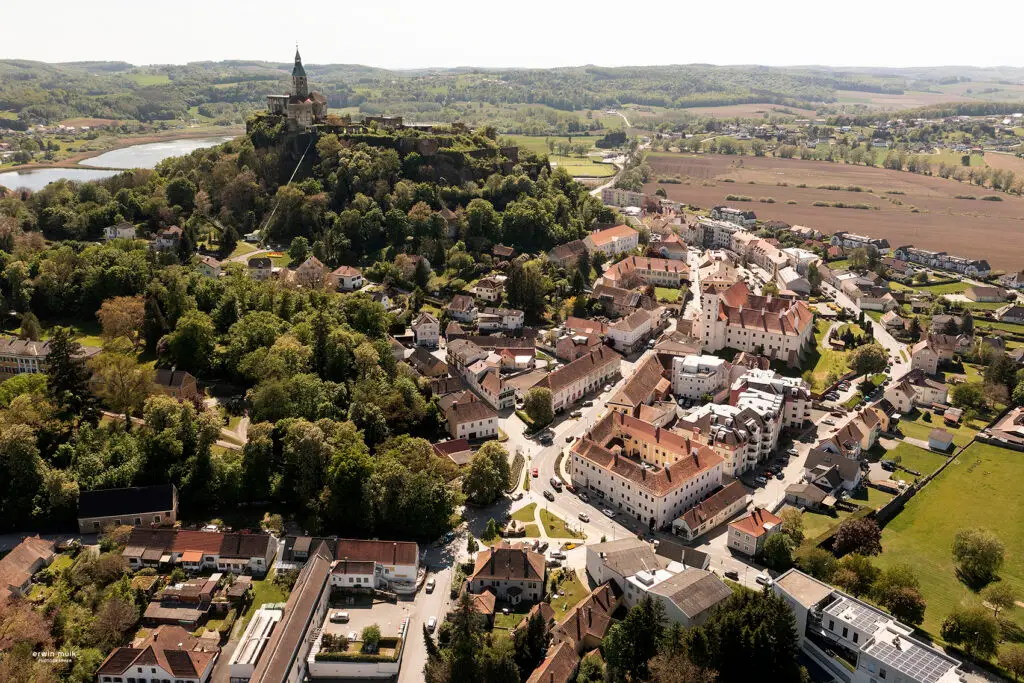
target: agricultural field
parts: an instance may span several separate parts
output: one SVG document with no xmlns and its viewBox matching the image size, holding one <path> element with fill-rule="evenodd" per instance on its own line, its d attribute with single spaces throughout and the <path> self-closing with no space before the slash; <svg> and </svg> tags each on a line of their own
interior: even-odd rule
<svg viewBox="0 0 1024 683">
<path fill-rule="evenodd" d="M 750 196 L 754 201 L 739 204 L 755 210 L 760 218 L 818 227 L 827 232 L 844 230 L 888 239 L 892 245 L 913 244 L 970 257 L 985 258 L 996 269 L 1012 270 L 1024 262 L 1024 198 L 994 192 L 949 179 L 871 167 L 806 160 L 706 154 L 651 153 L 647 158 L 657 177 L 679 177 L 683 184 L 649 182 L 644 188 L 649 194 L 662 187 L 670 198 L 704 208 L 727 202 L 726 195 Z M 998 193 L 1002 201 L 961 200 L 954 197 L 968 194 L 980 197 Z M 870 208 L 836 208 L 837 202 Z M 818 189 L 835 185 L 855 190 Z M 761 197 L 775 199 L 773 203 L 758 202 Z"/>
<path fill-rule="evenodd" d="M 763 117 L 766 113 L 770 116 L 790 116 L 794 118 L 814 118 L 816 114 L 815 110 L 797 108 L 768 103 L 749 103 L 714 107 L 699 107 L 685 108 L 683 112 L 699 116 L 708 116 L 718 118 L 733 118 L 737 117 L 746 118 Z"/>
<path fill-rule="evenodd" d="M 951 550 L 954 536 L 959 529 L 979 527 L 993 531 L 1006 546 L 1005 562 L 999 573 L 1001 579 L 1011 584 L 1019 594 L 1024 593 L 1024 514 L 1019 483 L 1024 477 L 1024 460 L 1020 453 L 975 442 L 928 485 L 908 502 L 905 508 L 884 528 L 882 540 L 883 552 L 875 561 L 882 569 L 912 559 L 927 606 L 922 629 L 938 639 L 941 622 L 958 604 L 975 605 L 981 602 L 979 594 L 957 579 Z M 1024 608 L 1004 613 L 1019 626 L 1024 625 Z"/>
<path fill-rule="evenodd" d="M 552 152 L 548 145 L 549 141 L 559 144 L 584 145 L 589 152 L 594 150 L 594 143 L 602 136 L 598 135 L 562 136 L 542 136 L 508 135 L 501 138 L 511 140 L 520 147 L 538 154 L 547 155 L 551 165 L 566 168 L 574 177 L 609 177 L 615 174 L 617 170 L 614 165 L 602 163 L 600 158 L 595 156 L 561 155 Z"/>
</svg>

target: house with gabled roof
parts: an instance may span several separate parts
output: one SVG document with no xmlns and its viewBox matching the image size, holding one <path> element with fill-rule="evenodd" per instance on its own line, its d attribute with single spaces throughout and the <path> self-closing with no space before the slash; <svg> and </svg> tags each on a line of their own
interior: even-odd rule
<svg viewBox="0 0 1024 683">
<path fill-rule="evenodd" d="M 358 268 L 346 265 L 342 265 L 330 273 L 328 277 L 329 282 L 340 291 L 354 291 L 362 288 L 365 282 L 362 273 Z"/>
<path fill-rule="evenodd" d="M 453 320 L 471 324 L 475 321 L 478 312 L 475 301 L 471 296 L 463 294 L 456 294 L 451 299 L 446 308 Z M 450 338 L 450 335 L 446 327 L 446 337 Z"/>
<path fill-rule="evenodd" d="M 415 340 L 416 346 L 424 346 L 435 348 L 438 346 L 440 334 L 440 324 L 437 318 L 428 312 L 422 311 L 414 320 L 411 325 Z"/>
<path fill-rule="evenodd" d="M 593 232 L 583 240 L 589 253 L 602 252 L 611 257 L 636 249 L 638 245 L 639 234 L 635 229 L 623 224 Z"/>
<path fill-rule="evenodd" d="M 78 526 L 81 533 L 97 533 L 110 526 L 118 526 L 127 525 L 139 527 L 147 526 L 173 525 L 177 520 L 178 501 L 177 488 L 171 483 L 146 486 L 84 491 L 80 491 L 78 505 Z"/>
<path fill-rule="evenodd" d="M 499 599 L 505 600 L 514 605 L 522 601 L 533 602 L 539 601 L 544 595 L 546 582 L 546 568 L 544 556 L 533 550 L 525 543 L 512 544 L 507 541 L 501 541 L 478 553 L 475 560 L 474 569 L 469 578 L 469 592 L 476 595 L 490 588 Z"/>
<path fill-rule="evenodd" d="M 52 563 L 55 556 L 55 545 L 53 541 L 42 539 L 38 535 L 31 537 L 26 537 L 8 553 L 0 559 L 0 612 L 8 599 L 12 596 L 27 597 L 31 589 L 32 577 L 38 572 Z"/>
<path fill-rule="evenodd" d="M 221 274 L 221 262 L 212 256 L 204 255 L 198 258 L 196 266 L 198 271 L 204 276 L 213 279 L 219 278 Z"/>
<path fill-rule="evenodd" d="M 682 515 L 672 522 L 672 532 L 688 540 L 692 541 L 730 519 L 736 514 L 746 509 L 751 498 L 743 484 L 738 480 L 732 480 L 723 487 L 690 508 Z"/>
<path fill-rule="evenodd" d="M 763 549 L 767 538 L 781 530 L 781 518 L 766 509 L 757 507 L 747 515 L 730 523 L 728 527 L 728 537 L 727 544 L 729 548 L 751 557 L 757 557 Z"/>
<path fill-rule="evenodd" d="M 220 649 L 216 642 L 208 639 L 195 637 L 179 625 L 161 625 L 152 630 L 144 637 L 136 639 L 130 646 L 115 648 L 102 663 L 96 673 L 96 682 L 101 683 L 130 680 L 151 681 L 173 680 L 177 683 L 205 683 L 210 680 Z"/>
</svg>

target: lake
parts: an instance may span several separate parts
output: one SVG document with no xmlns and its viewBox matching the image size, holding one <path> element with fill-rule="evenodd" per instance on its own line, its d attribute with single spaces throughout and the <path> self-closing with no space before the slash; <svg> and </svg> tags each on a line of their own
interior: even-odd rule
<svg viewBox="0 0 1024 683">
<path fill-rule="evenodd" d="M 180 139 L 134 145 L 104 153 L 81 162 L 93 166 L 101 166 L 112 170 L 73 168 L 48 168 L 19 171 L 0 172 L 0 185 L 10 189 L 25 188 L 36 191 L 59 179 L 65 179 L 83 182 L 107 178 L 117 174 L 121 170 L 135 168 L 153 168 L 162 160 L 170 157 L 184 155 L 196 150 L 215 146 L 232 139 L 231 135 L 206 138 Z"/>
</svg>

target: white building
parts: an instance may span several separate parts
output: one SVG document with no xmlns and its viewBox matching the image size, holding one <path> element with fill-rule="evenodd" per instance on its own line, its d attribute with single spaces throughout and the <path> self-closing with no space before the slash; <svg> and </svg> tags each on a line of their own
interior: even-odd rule
<svg viewBox="0 0 1024 683">
<path fill-rule="evenodd" d="M 481 333 L 498 332 L 516 332 L 522 330 L 525 318 L 524 312 L 518 309 L 486 307 L 477 314 L 477 323 L 478 329 Z"/>
<path fill-rule="evenodd" d="M 498 414 L 496 410 L 470 391 L 465 391 L 461 395 L 451 394 L 442 398 L 440 402 L 440 406 L 446 418 L 449 433 L 453 439 L 462 439 L 473 440 L 491 438 L 496 438 L 498 434 Z"/>
<path fill-rule="evenodd" d="M 594 232 L 583 239 L 589 253 L 602 252 L 611 257 L 634 250 L 638 247 L 639 233 L 625 224 Z"/>
<path fill-rule="evenodd" d="M 692 235 L 684 235 L 684 238 L 689 237 L 692 242 L 709 249 L 732 249 L 732 236 L 739 231 L 743 231 L 742 227 L 729 222 L 705 218 L 701 218 L 697 223 Z"/>
<path fill-rule="evenodd" d="M 597 505 L 627 512 L 653 528 L 664 528 L 680 515 L 721 485 L 723 473 L 723 459 L 708 447 L 620 412 L 612 412 L 605 415 L 573 446 L 570 467 L 572 482 L 578 489 L 590 491 Z"/>
<path fill-rule="evenodd" d="M 613 187 L 607 187 L 602 189 L 601 197 L 604 204 L 610 206 L 624 207 L 628 206 L 633 207 L 640 207 L 644 206 L 645 200 L 645 194 L 641 192 L 637 192 Z"/>
<path fill-rule="evenodd" d="M 593 351 L 546 375 L 537 386 L 549 388 L 552 393 L 553 409 L 557 412 L 562 410 L 588 393 L 596 390 L 619 373 L 622 356 L 606 346 L 600 344 Z"/>
<path fill-rule="evenodd" d="M 728 388 L 728 377 L 727 364 L 725 360 L 712 355 L 691 355 L 683 357 L 677 357 L 673 359 L 672 368 L 672 392 L 675 397 L 680 398 L 698 399 L 707 394 L 715 397 L 724 389 Z"/>
<path fill-rule="evenodd" d="M 947 655 L 942 651 L 914 638 L 914 629 L 897 621 L 884 611 L 850 596 L 796 569 L 791 569 L 776 579 L 771 588 L 793 609 L 801 649 L 835 678 L 850 683 L 880 683 L 884 681 L 907 683 L 959 683 L 962 679 L 961 662 Z"/>
<path fill-rule="evenodd" d="M 802 296 L 808 296 L 811 292 L 811 285 L 809 281 L 794 268 L 789 265 L 778 270 L 775 276 L 775 281 L 780 290 L 788 290 Z"/>
<path fill-rule="evenodd" d="M 606 337 L 612 344 L 613 348 L 622 353 L 628 354 L 637 350 L 657 331 L 660 320 L 660 313 L 656 311 L 650 311 L 640 308 L 628 316 L 619 320 L 608 326 Z"/>
<path fill-rule="evenodd" d="M 768 459 L 776 446 L 779 432 L 779 417 L 777 413 L 763 412 L 755 408 L 709 403 L 701 406 L 679 420 L 675 428 L 678 433 L 713 450 L 724 462 L 723 473 L 730 476 L 739 476 Z"/>
<path fill-rule="evenodd" d="M 238 644 L 229 661 L 229 678 L 231 683 L 242 683 L 251 679 L 257 662 L 277 625 L 283 617 L 283 605 L 278 603 L 263 604 L 252 616 Z"/>
<path fill-rule="evenodd" d="M 735 479 L 718 491 L 689 509 L 672 523 L 672 532 L 686 539 L 692 541 L 730 519 L 739 512 L 746 510 L 751 498 L 742 482 Z"/>
<path fill-rule="evenodd" d="M 431 314 L 423 311 L 413 322 L 411 326 L 414 336 L 416 345 L 421 346 L 425 346 L 433 348 L 438 346 L 440 334 L 440 324 L 437 318 Z"/>
<path fill-rule="evenodd" d="M 741 227 L 747 228 L 752 227 L 756 224 L 756 215 L 754 211 L 750 210 L 744 210 L 723 206 L 715 206 L 711 211 L 711 218 L 717 220 L 731 223 Z"/>
<path fill-rule="evenodd" d="M 104 228 L 104 234 L 105 240 L 110 241 L 116 239 L 135 239 L 136 235 L 136 230 L 134 226 L 126 222 Z"/>
<path fill-rule="evenodd" d="M 801 378 L 783 376 L 772 370 L 749 369 L 733 383 L 730 402 L 739 405 L 741 396 L 750 390 L 773 394 L 782 398 L 781 410 L 782 414 L 781 426 L 797 429 L 802 428 L 811 418 L 812 398 L 810 388 Z"/>
</svg>

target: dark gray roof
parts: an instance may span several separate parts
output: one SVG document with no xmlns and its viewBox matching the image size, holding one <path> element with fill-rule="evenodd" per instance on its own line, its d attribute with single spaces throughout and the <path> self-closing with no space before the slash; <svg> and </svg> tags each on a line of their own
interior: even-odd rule
<svg viewBox="0 0 1024 683">
<path fill-rule="evenodd" d="M 174 509 L 175 488 L 173 484 L 168 483 L 150 486 L 84 491 L 79 494 L 79 518 L 104 517 L 166 511 Z"/>
</svg>

